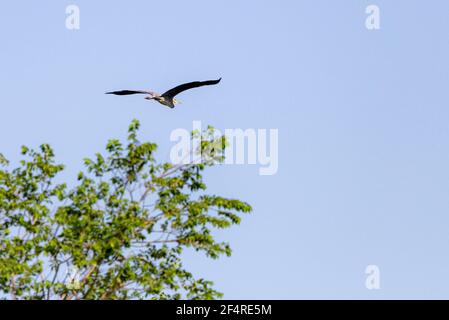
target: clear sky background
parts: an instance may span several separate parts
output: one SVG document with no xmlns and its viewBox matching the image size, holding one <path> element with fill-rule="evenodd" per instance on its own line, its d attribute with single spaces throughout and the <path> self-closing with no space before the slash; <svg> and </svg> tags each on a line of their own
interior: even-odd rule
<svg viewBox="0 0 449 320">
<path fill-rule="evenodd" d="M 241 226 L 219 234 L 220 239 L 229 241 L 234 249 L 233 257 L 211 261 L 200 254 L 186 254 L 186 265 L 197 275 L 213 281 L 226 298 L 296 299 L 307 298 L 449 298 L 449 4 L 447 0 L 417 1 L 309 0 L 305 1 L 221 0 L 108 1 L 104 0 L 42 1 L 3 1 L 0 7 L 0 152 L 16 162 L 22 143 L 33 147 L 47 141 L 55 148 L 59 161 L 68 166 L 63 179 L 73 179 L 82 166 L 82 159 L 102 149 L 109 138 L 124 136 L 132 118 L 141 119 L 143 138 L 160 144 L 159 160 L 168 160 L 171 130 L 178 128 L 191 129 L 193 119 L 222 129 L 229 128 L 279 129 L 279 170 L 275 176 L 259 176 L 257 165 L 221 166 L 206 173 L 209 192 L 245 200 L 254 206 L 254 213 L 245 217 Z M 133 88 L 162 91 L 185 81 L 210 79 L 223 76 L 220 86 L 183 93 L 183 104 L 172 110 L 138 97 L 105 96 L 104 91 Z M 77 4 L 81 11 L 81 30 L 67 31 L 65 9 L 68 4 Z M 372 264 L 379 266 L 381 273 L 381 290 L 365 289 L 365 267 Z M 365 28 L 366 6 L 371 4 L 380 6 L 381 30 L 370 31 Z"/>
</svg>

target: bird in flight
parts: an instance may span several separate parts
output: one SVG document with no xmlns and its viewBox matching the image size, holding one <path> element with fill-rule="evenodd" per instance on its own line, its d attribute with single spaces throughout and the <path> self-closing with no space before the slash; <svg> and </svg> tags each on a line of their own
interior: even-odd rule
<svg viewBox="0 0 449 320">
<path fill-rule="evenodd" d="M 196 81 L 182 84 L 173 88 L 162 94 L 159 94 L 151 91 L 141 90 L 124 90 L 118 91 L 106 92 L 106 94 L 122 95 L 145 94 L 148 96 L 144 99 L 150 100 L 154 100 L 162 104 L 171 108 L 174 108 L 176 104 L 179 104 L 179 101 L 174 97 L 183 92 L 190 89 L 199 87 L 218 84 L 221 80 L 221 78 L 217 80 L 200 81 Z"/>
</svg>

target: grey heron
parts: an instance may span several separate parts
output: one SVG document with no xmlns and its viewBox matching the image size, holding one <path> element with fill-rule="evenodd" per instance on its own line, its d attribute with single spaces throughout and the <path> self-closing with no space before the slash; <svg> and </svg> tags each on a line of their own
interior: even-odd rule
<svg viewBox="0 0 449 320">
<path fill-rule="evenodd" d="M 162 104 L 171 108 L 174 108 L 176 104 L 179 104 L 179 101 L 174 97 L 177 95 L 187 90 L 199 87 L 210 85 L 214 85 L 218 84 L 221 80 L 221 78 L 217 80 L 200 81 L 196 81 L 182 84 L 171 89 L 162 94 L 159 94 L 155 92 L 143 90 L 124 90 L 118 91 L 106 92 L 106 94 L 121 95 L 145 94 L 148 96 L 144 99 L 150 100 L 154 100 Z"/>
</svg>

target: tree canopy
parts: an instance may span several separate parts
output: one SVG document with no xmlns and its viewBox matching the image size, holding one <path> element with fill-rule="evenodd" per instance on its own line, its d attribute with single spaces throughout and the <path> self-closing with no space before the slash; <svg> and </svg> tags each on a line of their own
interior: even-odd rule
<svg viewBox="0 0 449 320">
<path fill-rule="evenodd" d="M 202 174 L 206 168 L 222 162 L 226 141 L 224 137 L 215 137 L 213 128 L 209 127 L 205 132 L 192 132 L 192 138 L 201 138 L 199 149 L 192 152 L 203 160 L 182 164 L 158 163 L 155 158 L 156 144 L 150 142 L 140 143 L 137 137 L 140 124 L 135 119 L 129 127 L 127 141 L 111 140 L 107 143 L 105 152 L 84 160 L 85 168 L 72 183 L 59 183 L 57 175 L 65 168 L 56 162 L 54 151 L 49 145 L 43 144 L 36 150 L 22 146 L 22 161 L 13 169 L 5 156 L 0 155 L 0 297 L 14 299 L 213 299 L 221 296 L 210 281 L 196 277 L 183 266 L 182 253 L 187 248 L 192 248 L 214 259 L 232 253 L 229 244 L 216 241 L 212 230 L 228 228 L 240 223 L 241 214 L 251 212 L 251 205 L 238 200 L 207 194 Z"/>
</svg>

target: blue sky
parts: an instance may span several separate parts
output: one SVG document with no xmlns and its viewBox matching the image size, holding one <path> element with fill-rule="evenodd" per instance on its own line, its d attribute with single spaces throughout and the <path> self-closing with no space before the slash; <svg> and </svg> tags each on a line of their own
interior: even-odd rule
<svg viewBox="0 0 449 320">
<path fill-rule="evenodd" d="M 449 2 L 444 0 L 424 1 L 339 0 L 275 1 L 252 0 L 200 1 L 171 0 L 165 1 L 36 1 L 15 0 L 2 3 L 0 16 L 1 152 L 13 160 L 17 160 L 20 145 L 36 146 L 46 141 L 54 147 L 60 161 L 67 165 L 66 178 L 72 178 L 81 167 L 82 159 L 103 148 L 108 138 L 123 137 L 131 118 L 141 119 L 143 137 L 160 145 L 159 159 L 168 161 L 170 131 L 177 128 L 190 129 L 194 119 L 221 129 L 232 128 L 279 129 L 279 170 L 275 176 L 259 176 L 257 165 L 221 166 L 210 171 L 206 176 L 210 192 L 247 201 L 253 205 L 254 213 L 244 219 L 241 226 L 218 235 L 230 242 L 235 251 L 232 257 L 211 261 L 201 255 L 186 254 L 186 265 L 197 275 L 213 280 L 227 298 L 293 299 L 312 298 L 449 298 L 449 75 Z M 215 78 L 220 76 L 224 79 L 218 87 L 182 94 L 183 104 L 172 110 L 136 97 L 112 97 L 102 94 L 108 90 L 138 88 L 162 91 L 185 81 Z M 81 12 L 81 30 L 71 31 L 65 28 L 65 7 L 70 4 L 78 5 Z M 373 264 L 379 266 L 381 274 L 381 290 L 366 290 L 364 267 Z M 370 3 L 380 7 L 381 30 L 370 31 L 365 28 L 365 9 Z"/>
</svg>

